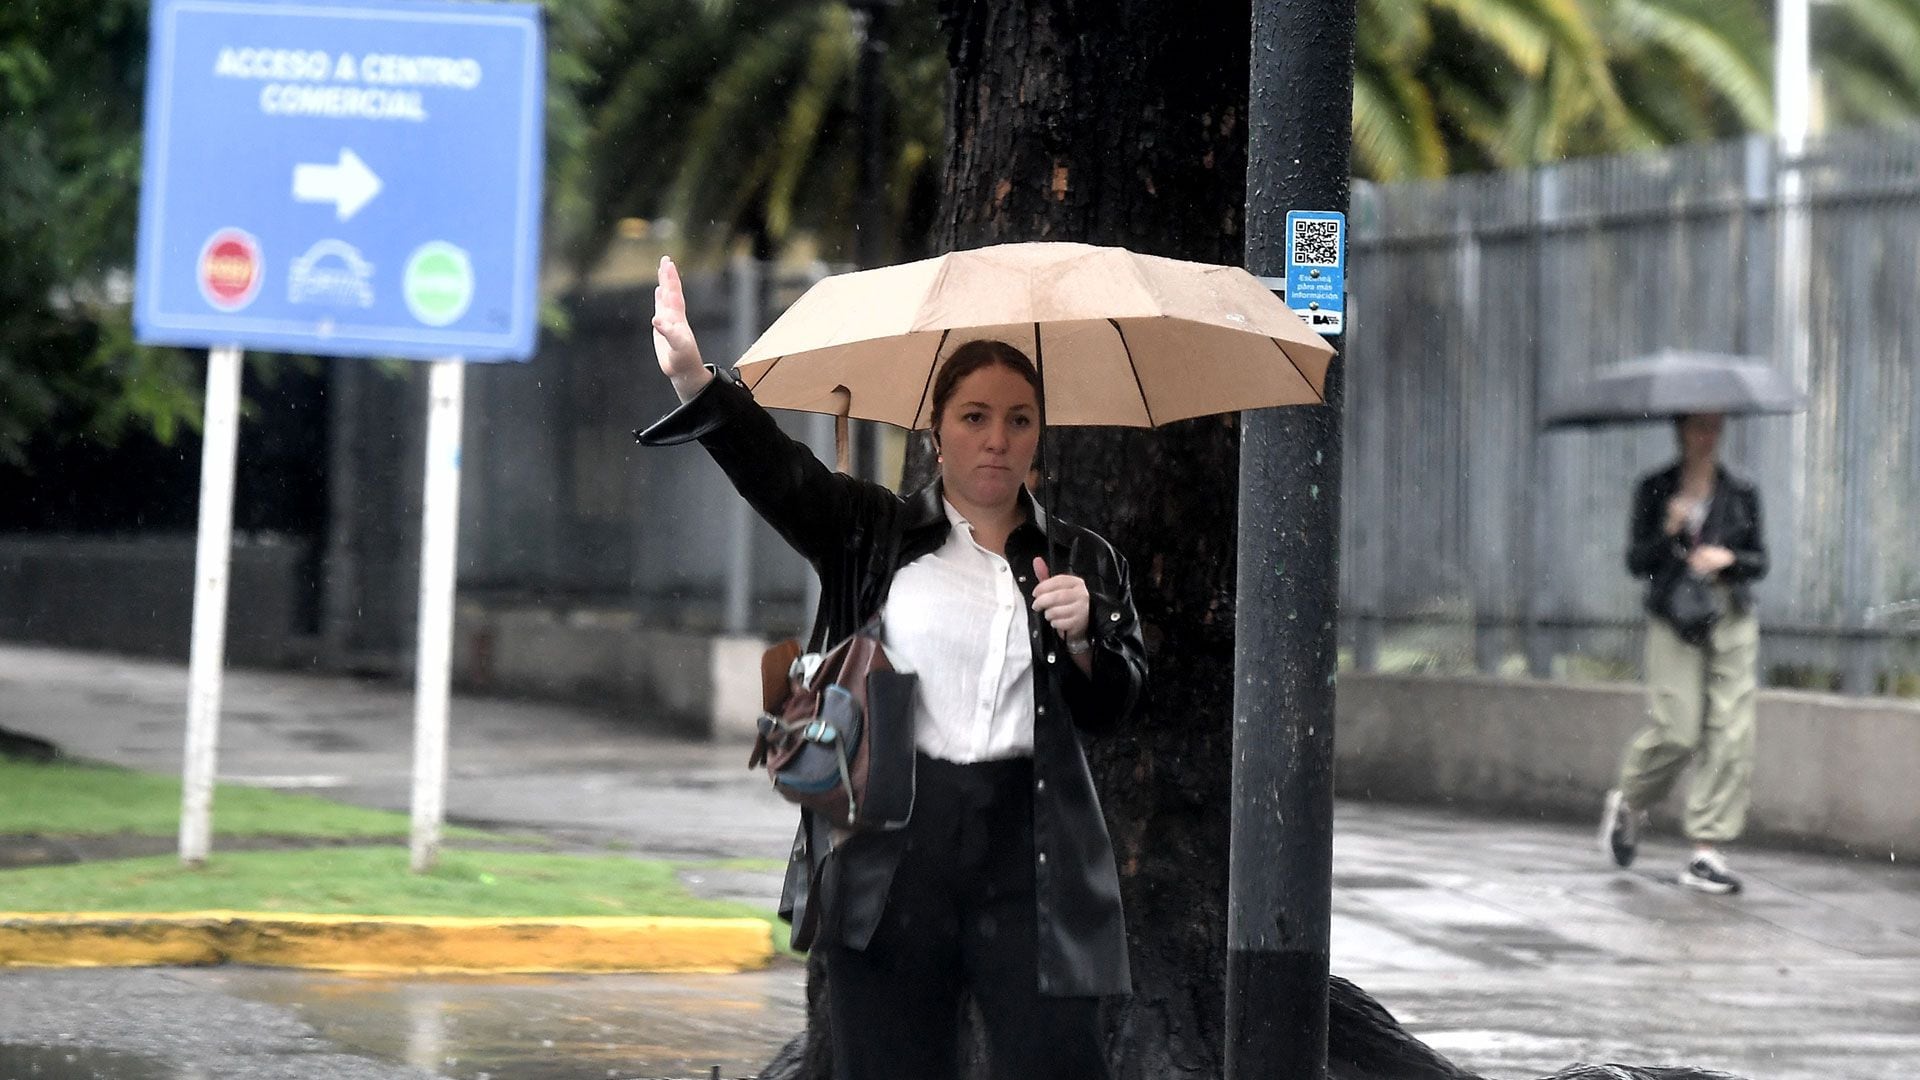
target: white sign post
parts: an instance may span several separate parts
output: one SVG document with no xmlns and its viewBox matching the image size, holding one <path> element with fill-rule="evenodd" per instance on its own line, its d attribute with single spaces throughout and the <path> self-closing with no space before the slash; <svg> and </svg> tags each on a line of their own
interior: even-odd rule
<svg viewBox="0 0 1920 1080">
<path fill-rule="evenodd" d="M 240 0 L 152 0 L 133 323 L 142 344 L 215 348 L 210 362 L 181 841 L 183 861 L 200 864 L 208 853 L 224 637 L 240 350 L 432 361 L 418 651 L 413 859 L 417 871 L 434 864 L 444 800 L 463 362 L 526 361 L 536 346 L 545 91 L 543 12 L 537 4 L 383 0 L 334 3 Z"/>
<path fill-rule="evenodd" d="M 202 866 L 208 854 L 222 684 L 231 542 L 231 526 L 243 350 L 232 345 L 210 349 L 203 418 L 203 450 L 190 655 L 188 715 L 179 842 L 180 859 L 189 866 Z"/>
<path fill-rule="evenodd" d="M 410 866 L 417 873 L 428 872 L 437 864 L 445 806 L 451 649 L 456 568 L 463 406 L 464 366 L 457 358 L 431 363 L 418 616 Z"/>
</svg>

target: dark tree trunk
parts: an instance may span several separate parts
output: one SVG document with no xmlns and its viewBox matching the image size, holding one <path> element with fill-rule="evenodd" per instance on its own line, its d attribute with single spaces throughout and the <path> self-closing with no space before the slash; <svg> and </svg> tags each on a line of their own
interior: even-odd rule
<svg viewBox="0 0 1920 1080">
<path fill-rule="evenodd" d="M 1088 744 L 1116 848 L 1130 932 L 1135 993 L 1111 1015 L 1117 1080 L 1218 1077 L 1222 1066 L 1225 911 L 1230 774 L 1237 443 L 1229 417 L 1188 422 L 1154 433 L 1055 428 L 1045 449 L 1049 504 L 1064 516 L 1104 533 L 1130 562 L 1152 668 L 1147 704 L 1129 732 Z M 1251 8 L 1245 0 L 1062 0 L 951 0 L 946 4 L 953 82 L 941 246 L 944 251 L 1010 241 L 1063 240 L 1122 246 L 1153 254 L 1234 265 L 1241 262 Z"/>
<path fill-rule="evenodd" d="M 1153 669 L 1146 705 L 1132 730 L 1089 747 L 1118 856 L 1130 931 L 1135 993 L 1110 1016 L 1117 1080 L 1218 1077 L 1222 1058 L 1237 445 L 1231 417 L 1187 422 L 1154 433 L 1058 429 L 1047 437 L 1048 505 L 1107 536 L 1129 560 Z M 1248 0 L 1049 0 L 942 0 L 952 72 L 946 175 L 937 251 L 1005 242 L 1059 240 L 1115 245 L 1154 254 L 1235 265 L 1241 261 L 1251 9 Z M 828 1080 L 818 962 L 810 964 L 810 1031 L 766 1074 Z M 908 478 L 928 478 L 931 465 L 914 454 Z"/>
</svg>

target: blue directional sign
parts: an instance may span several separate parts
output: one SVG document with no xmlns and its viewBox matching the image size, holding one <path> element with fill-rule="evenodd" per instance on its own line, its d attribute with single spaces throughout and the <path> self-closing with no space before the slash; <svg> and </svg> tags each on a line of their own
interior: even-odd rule
<svg viewBox="0 0 1920 1080">
<path fill-rule="evenodd" d="M 1344 333 L 1344 268 L 1346 248 L 1346 221 L 1343 213 L 1329 211 L 1289 211 L 1286 218 L 1287 246 L 1286 302 L 1316 331 L 1328 337 Z"/>
<path fill-rule="evenodd" d="M 241 347 L 344 356 L 525 360 L 536 338 L 544 94 L 544 35 L 537 5 L 394 0 L 154 0 L 134 316 L 138 340 L 158 344 Z"/>
</svg>

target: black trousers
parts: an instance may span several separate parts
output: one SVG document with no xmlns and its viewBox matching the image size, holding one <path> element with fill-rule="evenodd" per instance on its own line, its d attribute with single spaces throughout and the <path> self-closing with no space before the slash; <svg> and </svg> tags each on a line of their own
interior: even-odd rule
<svg viewBox="0 0 1920 1080">
<path fill-rule="evenodd" d="M 978 1007 L 995 1079 L 1014 1080 L 1104 1080 L 1108 1077 L 1097 997 L 1049 997 L 1038 992 L 1036 904 L 1032 831 L 1032 767 L 1029 758 L 964 765 L 918 757 L 915 806 L 882 921 L 867 949 L 853 950 L 824 933 L 834 1051 L 838 1080 L 953 1080 L 960 1074 L 960 1019 L 969 999 Z"/>
</svg>

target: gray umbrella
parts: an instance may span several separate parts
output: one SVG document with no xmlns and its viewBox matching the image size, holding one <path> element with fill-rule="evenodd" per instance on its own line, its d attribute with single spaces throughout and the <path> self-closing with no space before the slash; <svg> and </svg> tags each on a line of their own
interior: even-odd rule
<svg viewBox="0 0 1920 1080">
<path fill-rule="evenodd" d="M 1692 413 L 1720 413 L 1738 415 L 1794 413 L 1806 408 L 1805 397 L 1787 377 L 1756 358 L 1703 352 L 1665 350 L 1658 353 L 1604 367 L 1576 391 L 1547 410 L 1544 423 L 1549 428 L 1597 426 L 1666 420 Z"/>
</svg>

